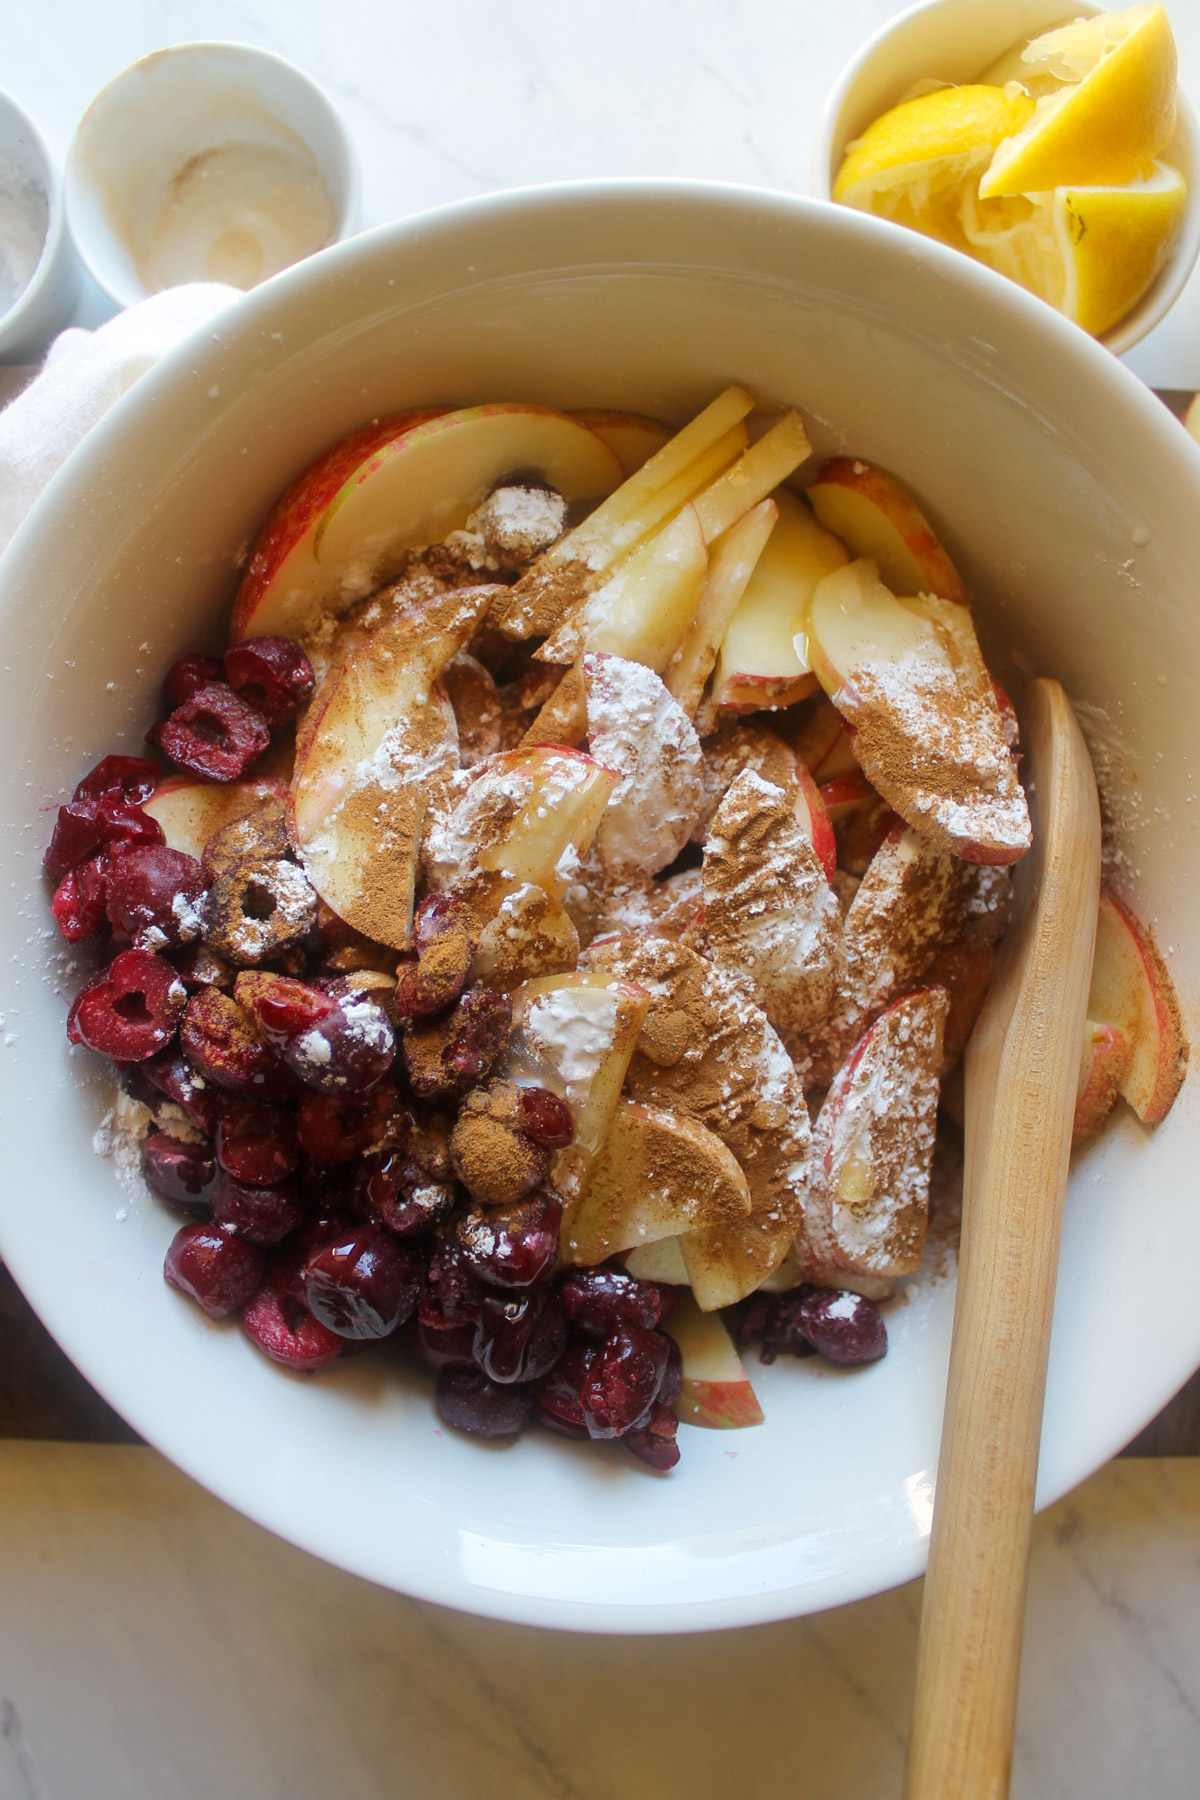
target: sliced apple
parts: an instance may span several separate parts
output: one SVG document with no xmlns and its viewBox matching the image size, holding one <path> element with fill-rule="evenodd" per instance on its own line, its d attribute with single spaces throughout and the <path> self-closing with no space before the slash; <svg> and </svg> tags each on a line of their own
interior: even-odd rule
<svg viewBox="0 0 1200 1800">
<path fill-rule="evenodd" d="M 426 870 L 431 887 L 469 899 L 483 921 L 494 916 L 505 895 L 528 882 L 561 903 L 573 870 L 590 846 L 617 778 L 613 772 L 577 750 L 534 746 L 501 753 L 478 764 L 458 805 L 432 823 L 425 848 Z"/>
<path fill-rule="evenodd" d="M 1088 1018 L 1118 1028 L 1130 1049 L 1130 1066 L 1120 1085 L 1120 1092 L 1144 1124 L 1157 1124 L 1165 1117 L 1179 1091 L 1186 1071 L 1189 1048 L 1172 979 L 1150 931 L 1113 894 L 1102 892 L 1100 899 Z"/>
<path fill-rule="evenodd" d="M 791 411 L 785 414 L 724 473 L 696 498 L 695 505 L 706 541 L 711 544 L 751 508 L 772 493 L 811 453 L 811 444 L 799 413 Z"/>
<path fill-rule="evenodd" d="M 639 469 L 668 442 L 672 434 L 669 427 L 657 420 L 637 413 L 596 409 L 576 409 L 570 414 L 597 434 L 617 454 L 626 478 Z"/>
<path fill-rule="evenodd" d="M 815 1171 L 806 1223 L 807 1237 L 819 1256 L 831 1267 L 887 1278 L 916 1272 L 920 1265 L 927 1223 L 930 1169 L 935 1136 L 944 1025 L 949 1003 L 943 989 L 926 988 L 905 996 L 886 1010 L 855 1047 L 829 1089 L 814 1129 Z"/>
<path fill-rule="evenodd" d="M 703 946 L 710 958 L 751 978 L 766 1016 L 779 1031 L 802 1032 L 825 1017 L 831 1008 L 842 967 L 842 921 L 839 906 L 813 848 L 799 824 L 787 792 L 745 769 L 728 789 L 714 817 L 703 851 Z"/>
<path fill-rule="evenodd" d="M 1090 1020 L 1085 1021 L 1079 1079 L 1073 1125 L 1072 1146 L 1078 1145 L 1094 1133 L 1112 1110 L 1128 1077 L 1132 1060 L 1132 1050 L 1118 1026 Z"/>
<path fill-rule="evenodd" d="M 751 1216 L 743 1222 L 690 1233 L 681 1243 L 693 1289 L 704 1311 L 741 1299 L 783 1260 L 802 1217 L 810 1133 L 803 1093 L 785 1048 L 761 1009 L 748 1001 L 741 980 L 679 942 L 657 936 L 629 935 L 592 943 L 584 959 L 590 968 L 648 989 L 651 1001 L 627 1078 L 633 1099 L 693 1117 L 720 1137 L 745 1173 L 752 1201 Z"/>
<path fill-rule="evenodd" d="M 1017 860 L 1032 841 L 1028 810 L 1005 737 L 999 707 L 966 609 L 937 598 L 898 599 L 880 582 L 875 564 L 866 559 L 839 569 L 818 583 L 810 609 L 806 648 L 824 688 L 855 732 L 854 751 L 862 770 L 895 811 L 939 846 L 970 862 L 1004 864 Z"/>
<path fill-rule="evenodd" d="M 581 523 L 541 556 L 512 589 L 506 606 L 497 612 L 497 623 L 512 638 L 547 635 L 599 585 L 620 560 L 711 484 L 712 480 L 736 459 L 749 441 L 742 421 L 754 406 L 753 396 L 736 384 L 727 389 L 670 440 Z"/>
<path fill-rule="evenodd" d="M 616 873 L 652 875 L 672 862 L 688 841 L 701 806 L 703 762 L 699 738 L 685 712 L 651 668 L 615 655 L 586 651 L 583 660 L 590 752 L 618 776 L 595 839 L 606 868 Z"/>
<path fill-rule="evenodd" d="M 798 824 L 818 857 L 827 880 L 831 880 L 836 866 L 836 845 L 832 824 L 816 783 L 791 749 L 771 730 L 750 722 L 726 720 L 701 744 L 704 760 L 704 802 L 692 840 L 702 842 L 711 826 L 713 815 L 730 785 L 744 769 L 752 770 L 766 781 L 783 788 L 790 797 Z"/>
<path fill-rule="evenodd" d="M 625 1254 L 623 1260 L 626 1271 L 639 1280 L 653 1281 L 675 1286 L 687 1286 L 687 1274 L 678 1238 L 667 1237 L 632 1249 Z"/>
<path fill-rule="evenodd" d="M 874 559 L 885 584 L 896 594 L 930 593 L 965 606 L 967 598 L 963 583 L 930 524 L 901 483 L 887 471 L 856 458 L 840 457 L 829 460 L 807 492 L 820 523 L 842 540 L 852 557 Z"/>
<path fill-rule="evenodd" d="M 623 472 L 614 452 L 579 421 L 541 406 L 483 405 L 438 415 L 399 432 L 360 458 L 274 576 L 237 601 L 233 624 L 234 639 L 271 633 L 300 636 L 327 610 L 340 611 L 394 575 L 409 550 L 439 541 L 463 526 L 471 513 L 506 476 L 535 474 L 571 501 L 594 500 L 616 488 Z"/>
<path fill-rule="evenodd" d="M 749 510 L 718 541 L 709 557 L 707 574 L 693 621 L 665 670 L 665 683 L 689 716 L 694 718 L 726 632 L 780 512 L 775 501 L 768 498 Z"/>
<path fill-rule="evenodd" d="M 579 971 L 527 981 L 514 993 L 512 1025 L 499 1072 L 519 1084 L 546 1086 L 563 1097 L 571 1108 L 576 1131 L 572 1144 L 556 1154 L 552 1168 L 552 1181 L 569 1199 L 578 1195 L 606 1138 L 620 1098 L 624 1078 L 651 1000 L 648 993 L 638 985 L 594 972 Z"/>
<path fill-rule="evenodd" d="M 421 833 L 428 805 L 446 797 L 458 764 L 456 724 L 450 703 L 435 686 L 439 673 L 469 638 L 487 610 L 493 589 L 471 588 L 448 592 L 399 615 L 374 633 L 345 664 L 328 693 L 315 724 L 307 727 L 291 790 L 291 834 L 315 890 L 346 923 L 370 938 L 397 948 L 407 948 Z"/>
<path fill-rule="evenodd" d="M 271 777 L 226 784 L 207 782 L 183 775 L 168 775 L 159 782 L 152 797 L 143 804 L 143 810 L 159 823 L 168 847 L 199 859 L 209 838 L 222 827 L 254 811 L 267 799 L 287 800 L 287 784 Z"/>
<path fill-rule="evenodd" d="M 579 1198 L 564 1215 L 560 1251 L 566 1262 L 590 1266 L 638 1245 L 697 1229 L 745 1219 L 752 1207 L 746 1179 L 735 1158 L 713 1132 L 685 1115 L 621 1099 Z M 681 1244 L 687 1261 L 687 1239 Z"/>
<path fill-rule="evenodd" d="M 848 560 L 841 543 L 819 525 L 805 503 L 783 489 L 777 496 L 779 519 L 753 571 L 720 646 L 713 686 L 714 704 L 727 710 L 745 711 L 788 706 L 812 693 L 818 685 L 815 673 L 795 649 L 795 638 L 806 629 L 809 604 L 818 581 Z"/>
<path fill-rule="evenodd" d="M 504 894 L 495 912 L 480 929 L 476 951 L 469 971 L 469 979 L 503 992 L 509 992 L 531 978 L 575 971 L 580 948 L 577 929 L 562 903 L 532 883 L 524 883 Z"/>
<path fill-rule="evenodd" d="M 271 509 L 255 540 L 235 602 L 231 630 L 233 640 L 279 629 L 269 623 L 252 632 L 249 625 L 269 598 L 281 617 L 286 610 L 285 597 L 295 585 L 301 590 L 307 582 L 313 559 L 313 541 L 322 516 L 347 479 L 374 454 L 421 423 L 439 417 L 447 408 L 410 409 L 355 431 L 328 450 L 297 477 Z"/>
<path fill-rule="evenodd" d="M 762 1424 L 764 1416 L 756 1395 L 722 1319 L 711 1313 L 703 1313 L 689 1296 L 683 1294 L 664 1328 L 677 1344 L 681 1353 L 683 1381 L 674 1409 L 681 1422 L 714 1429 L 739 1429 Z"/>
<path fill-rule="evenodd" d="M 689 504 L 661 531 L 627 558 L 537 652 L 538 660 L 560 664 L 571 662 L 585 649 L 612 653 L 642 663 L 660 673 L 666 667 L 694 618 L 708 566 L 705 538 L 695 508 Z"/>
<path fill-rule="evenodd" d="M 818 791 L 828 813 L 835 839 L 837 865 L 845 872 L 859 877 L 863 874 L 888 834 L 899 821 L 893 809 L 876 793 L 858 768 L 823 784 Z"/>
<path fill-rule="evenodd" d="M 944 1029 L 945 1067 L 955 1062 L 965 1051 L 987 994 L 995 962 L 995 947 L 964 933 L 939 950 L 923 972 L 923 980 L 945 990 L 950 1003 Z"/>
</svg>

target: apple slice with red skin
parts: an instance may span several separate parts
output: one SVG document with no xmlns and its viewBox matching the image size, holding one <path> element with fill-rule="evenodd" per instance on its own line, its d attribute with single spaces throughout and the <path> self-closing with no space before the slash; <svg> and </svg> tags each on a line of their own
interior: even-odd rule
<svg viewBox="0 0 1200 1800">
<path fill-rule="evenodd" d="M 435 686 L 439 673 L 469 638 L 487 610 L 493 589 L 467 588 L 444 593 L 391 619 L 362 644 L 330 685 L 315 723 L 306 718 L 291 793 L 292 837 L 310 880 L 321 898 L 354 930 L 396 948 L 407 948 L 418 857 L 426 809 L 447 793 L 458 764 L 456 724 L 448 701 Z"/>
<path fill-rule="evenodd" d="M 626 1072 L 650 1003 L 650 995 L 640 986 L 596 973 L 577 971 L 529 980 L 514 992 L 511 1029 L 497 1073 L 519 1085 L 544 1086 L 559 1094 L 570 1106 L 576 1131 L 572 1144 L 556 1153 L 550 1173 L 554 1184 L 568 1199 L 578 1195 L 604 1143 L 619 1102 Z"/>
<path fill-rule="evenodd" d="M 927 1221 L 930 1169 L 936 1125 L 944 1024 L 950 1001 L 942 989 L 919 988 L 888 1007 L 857 1044 L 830 1086 L 814 1129 L 814 1173 L 805 1220 L 807 1242 L 826 1265 L 884 1278 L 913 1273 L 920 1267 Z"/>
<path fill-rule="evenodd" d="M 707 574 L 692 623 L 664 671 L 664 681 L 690 717 L 695 717 L 726 632 L 779 516 L 779 506 L 769 497 L 750 509 L 723 534 L 710 553 Z"/>
<path fill-rule="evenodd" d="M 1022 856 L 1032 840 L 1029 817 L 991 682 L 966 608 L 937 598 L 899 599 L 880 582 L 875 564 L 866 560 L 847 565 L 819 582 L 811 602 L 806 647 L 824 689 L 855 732 L 854 754 L 866 777 L 898 814 L 940 847 L 972 863 L 1007 864 Z"/>
<path fill-rule="evenodd" d="M 1151 933 L 1136 919 L 1130 909 L 1108 892 L 1100 893 L 1096 942 L 1087 1018 L 1117 1028 L 1130 1048 L 1130 1063 L 1119 1090 L 1144 1124 L 1157 1124 L 1165 1118 L 1184 1080 L 1189 1048 L 1172 979 Z"/>
<path fill-rule="evenodd" d="M 762 1424 L 764 1417 L 760 1404 L 723 1321 L 716 1314 L 702 1312 L 691 1296 L 683 1294 L 663 1329 L 675 1340 L 681 1352 L 683 1381 L 674 1409 L 680 1422 L 715 1429 L 739 1429 Z"/>
<path fill-rule="evenodd" d="M 359 458 L 273 572 L 239 593 L 232 626 L 234 639 L 274 633 L 300 637 L 326 610 L 341 611 L 395 575 L 409 550 L 440 541 L 459 528 L 493 488 L 513 472 L 536 475 L 571 501 L 596 500 L 620 484 L 622 470 L 615 453 L 584 425 L 566 415 L 538 405 L 483 405 L 439 414 L 399 430 Z"/>
<path fill-rule="evenodd" d="M 560 1254 L 569 1263 L 591 1266 L 637 1245 L 746 1218 L 752 1208 L 746 1178 L 732 1154 L 712 1131 L 685 1115 L 621 1099 L 579 1197 L 563 1217 Z"/>
<path fill-rule="evenodd" d="M 570 414 L 597 434 L 616 453 L 626 477 L 636 472 L 669 441 L 672 434 L 670 428 L 658 420 L 636 413 L 598 409 L 575 409 Z"/>
<path fill-rule="evenodd" d="M 838 457 L 830 460 L 807 491 L 819 521 L 845 544 L 852 558 L 873 558 L 886 585 L 896 593 L 929 593 L 965 606 L 967 598 L 961 578 L 923 513 L 897 478 L 881 468 L 856 458 Z"/>
<path fill-rule="evenodd" d="M 806 629 L 809 604 L 818 581 L 848 560 L 843 545 L 820 525 L 804 502 L 782 489 L 775 498 L 780 516 L 753 570 L 719 648 L 712 693 L 714 703 L 722 709 L 744 712 L 791 705 L 813 693 L 819 683 L 809 664 L 797 652 L 794 639 Z"/>
<path fill-rule="evenodd" d="M 347 479 L 374 454 L 418 425 L 442 415 L 448 408 L 410 409 L 354 431 L 327 451 L 293 481 L 268 514 L 255 539 L 235 603 L 231 631 L 234 643 L 246 636 L 272 634 L 277 627 L 260 622 L 252 631 L 250 625 L 272 589 L 284 595 L 294 581 L 304 581 L 312 555 L 312 543 L 322 516 Z"/>
<path fill-rule="evenodd" d="M 229 784 L 207 782 L 180 774 L 162 777 L 149 801 L 143 802 L 143 810 L 157 821 L 163 831 L 167 847 L 182 852 L 199 860 L 210 837 L 224 826 L 254 811 L 267 799 L 287 800 L 287 782 L 273 778 L 260 778 Z"/>
<path fill-rule="evenodd" d="M 703 842 L 717 808 L 729 786 L 747 767 L 769 782 L 784 788 L 792 802 L 796 819 L 820 861 L 826 880 L 831 880 L 836 866 L 836 845 L 833 827 L 817 784 L 799 757 L 772 731 L 752 721 L 726 720 L 703 743 L 705 797 L 692 841 Z"/>
<path fill-rule="evenodd" d="M 1072 1135 L 1072 1147 L 1084 1141 L 1096 1131 L 1112 1110 L 1128 1077 L 1132 1060 L 1132 1049 L 1117 1026 L 1088 1019 L 1085 1023 L 1080 1071 Z"/>
</svg>

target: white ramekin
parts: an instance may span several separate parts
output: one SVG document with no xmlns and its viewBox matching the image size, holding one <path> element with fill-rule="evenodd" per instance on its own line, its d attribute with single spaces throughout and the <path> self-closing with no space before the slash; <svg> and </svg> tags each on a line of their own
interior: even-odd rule
<svg viewBox="0 0 1200 1800">
<path fill-rule="evenodd" d="M 33 358 L 68 317 L 78 290 L 78 266 L 64 225 L 62 192 L 49 152 L 34 123 L 12 97 L 0 89 L 0 157 L 23 186 L 26 182 L 36 199 L 45 198 L 45 220 L 41 250 L 30 277 L 7 310 L 0 314 L 0 360 L 15 362 Z"/>
</svg>

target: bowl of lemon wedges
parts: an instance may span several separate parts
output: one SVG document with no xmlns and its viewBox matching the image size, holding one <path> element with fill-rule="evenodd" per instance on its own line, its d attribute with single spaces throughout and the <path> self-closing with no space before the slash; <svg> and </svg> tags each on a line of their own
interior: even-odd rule
<svg viewBox="0 0 1200 1800">
<path fill-rule="evenodd" d="M 1062 0 L 926 0 L 885 25 L 844 70 L 827 103 L 815 153 L 813 192 L 946 243 L 1032 291 L 1118 354 L 1130 348 L 1161 318 L 1182 289 L 1200 250 L 1200 207 L 1193 193 L 1200 160 L 1200 127 L 1177 85 L 1176 48 L 1167 12 L 1160 3 L 1107 13 L 1089 5 L 1065 20 Z"/>
</svg>

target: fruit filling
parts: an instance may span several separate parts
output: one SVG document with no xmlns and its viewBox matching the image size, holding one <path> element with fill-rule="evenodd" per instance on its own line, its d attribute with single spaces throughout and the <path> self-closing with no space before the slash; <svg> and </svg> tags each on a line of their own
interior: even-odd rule
<svg viewBox="0 0 1200 1800">
<path fill-rule="evenodd" d="M 923 1263 L 937 1134 L 956 1132 L 956 1077 L 1009 915 L 1011 866 L 1031 843 L 1014 710 L 982 660 L 963 581 L 919 506 L 891 473 L 845 456 L 810 471 L 808 434 L 794 410 L 752 433 L 753 395 L 732 386 L 678 433 L 638 415 L 500 405 L 404 414 L 336 445 L 283 495 L 253 546 L 224 658 L 189 652 L 168 669 L 150 757 L 106 756 L 59 810 L 45 861 L 60 931 L 97 959 L 67 1018 L 68 1039 L 112 1060 L 141 1127 L 145 1183 L 180 1223 L 166 1255 L 166 1281 L 286 1369 L 306 1374 L 387 1341 L 428 1370 L 437 1414 L 458 1431 L 507 1440 L 535 1424 L 580 1443 L 613 1440 L 658 1474 L 680 1460 L 679 1425 L 745 1429 L 765 1416 L 741 1354 L 809 1360 L 803 1381 L 885 1357 L 888 1303 Z M 1122 1097 L 1146 1125 L 1165 1118 L 1183 1078 L 1188 1051 L 1167 967 L 1122 894 L 1103 894 L 1075 1137 L 1090 1136 Z"/>
</svg>

